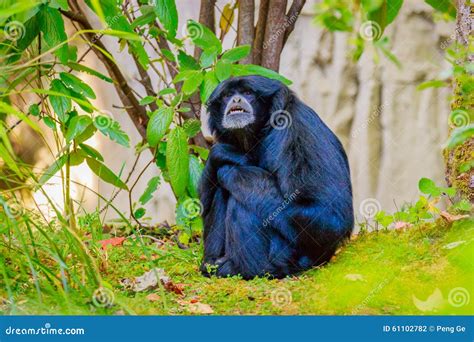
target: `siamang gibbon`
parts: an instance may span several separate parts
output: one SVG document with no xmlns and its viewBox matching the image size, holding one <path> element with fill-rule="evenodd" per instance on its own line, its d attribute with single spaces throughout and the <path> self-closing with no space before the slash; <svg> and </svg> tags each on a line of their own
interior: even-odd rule
<svg viewBox="0 0 474 342">
<path fill-rule="evenodd" d="M 221 277 L 239 275 L 246 280 L 260 276 L 281 278 L 327 262 L 332 257 L 341 241 L 349 236 L 353 227 L 353 208 L 349 166 L 345 152 L 339 140 L 315 112 L 295 96 L 289 88 L 279 81 L 260 76 L 245 76 L 228 79 L 218 85 L 208 100 L 209 126 L 217 141 L 211 150 L 200 183 L 200 199 L 203 207 L 204 233 L 204 256 L 200 271 L 207 276 L 214 274 Z"/>
</svg>

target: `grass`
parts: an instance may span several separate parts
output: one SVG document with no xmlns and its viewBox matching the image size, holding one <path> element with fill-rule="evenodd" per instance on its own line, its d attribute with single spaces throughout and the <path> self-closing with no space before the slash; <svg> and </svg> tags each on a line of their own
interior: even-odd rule
<svg viewBox="0 0 474 342">
<path fill-rule="evenodd" d="M 148 240 L 144 245 L 132 239 L 127 239 L 122 246 L 109 247 L 105 252 L 93 247 L 88 251 L 102 278 L 101 283 L 113 291 L 113 305 L 109 307 L 93 305 L 91 293 L 96 286 L 88 280 L 87 270 L 74 263 L 78 251 L 65 251 L 65 262 L 70 265 L 52 279 L 41 281 L 52 285 L 41 287 L 41 296 L 36 289 L 30 272 L 18 269 L 17 275 L 12 272 L 15 268 L 4 268 L 0 295 L 4 298 L 0 313 L 7 314 L 183 314 L 201 313 L 202 309 L 194 309 L 200 303 L 209 305 L 214 314 L 231 315 L 285 315 L 308 314 L 327 315 L 370 314 L 396 315 L 405 314 L 474 314 L 474 299 L 467 298 L 474 293 L 474 219 L 465 219 L 448 225 L 440 220 L 436 224 L 427 223 L 404 230 L 365 233 L 350 241 L 344 246 L 331 263 L 323 267 L 311 270 L 297 277 L 275 280 L 260 278 L 245 282 L 237 277 L 223 279 L 202 277 L 198 271 L 202 248 L 196 242 L 187 249 L 180 249 L 176 244 L 168 241 L 162 246 Z M 136 293 L 124 290 L 120 279 L 139 276 L 154 267 L 163 268 L 173 282 L 184 288 L 184 296 L 162 288 Z M 154 301 L 146 298 L 152 293 L 156 294 Z M 69 279 L 68 290 L 64 285 L 64 279 Z M 52 265 L 53 261 L 49 258 L 43 262 Z M 14 261 L 4 254 L 8 264 Z M 0 249 L 3 254 L 6 247 L 2 245 Z M 4 285 L 6 278 L 9 286 Z"/>
</svg>

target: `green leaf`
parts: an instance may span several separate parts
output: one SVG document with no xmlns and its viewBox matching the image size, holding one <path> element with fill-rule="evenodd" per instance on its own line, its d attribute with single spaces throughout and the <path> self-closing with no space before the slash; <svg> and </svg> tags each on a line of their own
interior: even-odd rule
<svg viewBox="0 0 474 342">
<path fill-rule="evenodd" d="M 186 120 L 183 126 L 184 129 L 188 137 L 191 138 L 195 136 L 201 129 L 201 123 L 199 120 L 193 119 L 188 119 L 190 120 Z"/>
<path fill-rule="evenodd" d="M 2 101 L 0 101 L 0 113 L 4 113 L 9 115 L 13 115 L 20 119 L 22 121 L 28 124 L 31 128 L 35 130 L 36 132 L 41 133 L 41 129 L 40 128 L 36 122 L 31 120 L 28 116 L 14 107 Z"/>
<path fill-rule="evenodd" d="M 144 208 L 139 208 L 134 211 L 134 215 L 136 219 L 140 219 L 141 218 L 145 215 L 146 211 Z"/>
<path fill-rule="evenodd" d="M 211 47 L 207 49 L 202 51 L 202 53 L 200 57 L 200 64 L 202 68 L 206 68 L 212 65 L 215 61 L 216 60 L 219 53 L 217 47 Z"/>
<path fill-rule="evenodd" d="M 187 188 L 190 195 L 196 198 L 200 195 L 198 193 L 199 183 L 204 167 L 203 165 L 195 155 L 190 155 L 189 158 L 189 179 Z"/>
<path fill-rule="evenodd" d="M 447 83 L 445 81 L 441 80 L 429 80 L 418 85 L 416 89 L 418 90 L 422 90 L 433 87 L 436 88 L 443 87 L 447 86 Z"/>
<path fill-rule="evenodd" d="M 251 49 L 251 45 L 242 45 L 235 48 L 225 51 L 221 57 L 221 60 L 225 60 L 232 63 L 240 60 L 246 57 L 250 54 Z"/>
<path fill-rule="evenodd" d="M 42 186 L 62 168 L 65 164 L 67 160 L 67 155 L 63 155 L 60 157 L 54 162 L 49 167 L 43 174 L 40 178 L 38 182 L 38 187 Z"/>
<path fill-rule="evenodd" d="M 45 115 L 42 119 L 45 125 L 54 130 L 56 130 L 56 125 L 55 121 L 50 118 L 51 117 L 46 116 Z"/>
<path fill-rule="evenodd" d="M 156 147 L 162 138 L 163 138 L 171 123 L 173 118 L 173 109 L 169 107 L 162 107 L 155 111 L 152 115 L 148 123 L 147 128 L 147 138 L 148 142 L 151 147 Z"/>
<path fill-rule="evenodd" d="M 39 15 L 37 13 L 24 23 L 24 31 L 23 29 L 24 34 L 21 37 L 17 42 L 17 46 L 20 51 L 21 52 L 25 50 L 33 41 L 38 35 L 40 31 L 40 24 L 38 19 Z"/>
<path fill-rule="evenodd" d="M 101 161 L 104 161 L 104 159 L 102 155 L 101 155 L 99 151 L 89 145 L 82 143 L 79 144 L 79 145 L 84 152 L 91 157 L 97 159 Z"/>
<path fill-rule="evenodd" d="M 146 96 L 140 100 L 139 103 L 141 105 L 147 105 L 155 101 L 156 99 L 155 97 L 151 96 Z"/>
<path fill-rule="evenodd" d="M 39 13 L 40 17 L 39 16 L 40 29 L 43 34 L 43 37 L 49 48 L 52 49 L 64 42 L 66 42 L 67 38 L 66 32 L 63 19 L 59 10 L 51 7 L 43 6 Z M 54 52 L 61 62 L 61 63 L 66 64 L 69 56 L 67 42 L 62 45 L 56 50 Z"/>
<path fill-rule="evenodd" d="M 185 190 L 188 183 L 189 175 L 189 157 L 188 152 L 187 137 L 182 127 L 177 127 L 168 134 L 168 140 L 166 152 L 166 162 L 168 169 L 171 185 L 177 197 L 180 198 L 185 194 Z"/>
<path fill-rule="evenodd" d="M 176 60 L 176 58 L 174 54 L 170 50 L 166 49 L 162 49 L 160 50 L 164 57 L 168 60 L 172 62 L 175 62 Z"/>
<path fill-rule="evenodd" d="M 97 98 L 94 92 L 90 86 L 89 86 L 80 79 L 70 73 L 61 72 L 60 77 L 64 84 L 70 87 L 76 92 L 92 99 L 93 99 Z"/>
<path fill-rule="evenodd" d="M 176 94 L 176 89 L 172 88 L 165 88 L 161 90 L 160 90 L 157 95 L 160 96 L 162 96 L 172 94 Z"/>
<path fill-rule="evenodd" d="M 38 104 L 32 104 L 29 108 L 28 112 L 32 115 L 35 116 L 39 116 L 40 112 L 40 110 Z"/>
<path fill-rule="evenodd" d="M 144 14 L 138 17 L 131 23 L 131 27 L 134 29 L 141 26 L 144 26 L 151 23 L 155 20 L 156 16 L 154 12 L 153 11 L 149 11 Z"/>
<path fill-rule="evenodd" d="M 387 17 L 387 25 L 388 25 L 393 22 L 396 17 L 398 14 L 403 4 L 403 0 L 389 0 L 390 2 L 388 6 Z"/>
<path fill-rule="evenodd" d="M 182 87 L 182 91 L 186 94 L 188 95 L 192 94 L 196 91 L 203 81 L 203 75 L 201 71 L 197 70 L 192 73 L 189 78 L 185 79 Z"/>
<path fill-rule="evenodd" d="M 193 20 L 188 20 L 187 25 L 187 33 L 195 45 L 203 49 L 204 50 L 216 47 L 219 54 L 222 50 L 222 45 L 220 41 L 212 31 L 207 27 Z"/>
<path fill-rule="evenodd" d="M 178 54 L 178 61 L 180 68 L 180 70 L 199 70 L 200 68 L 198 62 L 191 56 L 187 55 L 184 51 L 180 50 Z"/>
<path fill-rule="evenodd" d="M 196 145 L 190 145 L 190 148 L 199 155 L 200 158 L 204 160 L 207 160 L 209 154 L 209 150 L 200 146 Z"/>
<path fill-rule="evenodd" d="M 218 85 L 219 81 L 216 76 L 214 71 L 210 71 L 205 74 L 203 82 L 200 88 L 200 92 L 201 102 L 205 104 L 209 97 Z"/>
<path fill-rule="evenodd" d="M 66 137 L 66 141 L 69 142 L 85 131 L 88 126 L 92 124 L 92 120 L 89 116 L 81 115 L 82 116 L 77 116 L 73 117 L 69 123 L 69 126 L 67 130 Z"/>
<path fill-rule="evenodd" d="M 87 157 L 86 161 L 89 167 L 99 178 L 108 183 L 118 187 L 125 190 L 128 190 L 128 188 L 124 182 L 112 171 L 109 168 L 99 161 L 95 159 Z"/>
<path fill-rule="evenodd" d="M 474 125 L 470 123 L 470 125 L 458 128 L 457 128 L 452 131 L 447 143 L 447 147 L 448 149 L 452 149 L 457 146 L 474 137 Z"/>
<path fill-rule="evenodd" d="M 440 195 L 441 194 L 440 190 L 432 180 L 427 178 L 421 178 L 418 185 L 419 189 L 422 193 L 430 195 L 436 197 Z"/>
<path fill-rule="evenodd" d="M 280 81 L 286 85 L 291 85 L 292 82 L 276 72 L 258 65 L 248 64 L 232 64 L 232 75 L 237 76 L 260 75 L 268 78 L 275 79 Z"/>
<path fill-rule="evenodd" d="M 97 129 L 96 128 L 94 125 L 89 125 L 84 131 L 75 138 L 75 142 L 78 144 L 82 143 L 92 137 L 95 133 Z"/>
<path fill-rule="evenodd" d="M 95 70 L 81 64 L 79 64 L 75 62 L 69 62 L 67 65 L 74 70 L 87 73 L 88 74 L 99 78 L 107 82 L 112 83 L 114 81 L 110 78 Z"/>
<path fill-rule="evenodd" d="M 141 196 L 140 195 L 139 202 L 143 205 L 144 205 L 152 199 L 152 195 L 157 189 L 160 184 L 161 180 L 161 176 L 157 176 L 153 177 L 148 181 L 147 186 L 145 190 Z"/>
<path fill-rule="evenodd" d="M 174 0 L 154 0 L 155 8 L 154 6 L 155 12 L 160 22 L 163 26 L 168 32 L 170 36 L 175 38 L 178 24 L 178 15 L 175 2 Z"/>
<path fill-rule="evenodd" d="M 452 18 L 456 18 L 456 8 L 451 0 L 425 0 L 425 2 L 436 10 L 449 15 Z"/>
<path fill-rule="evenodd" d="M 54 111 L 58 117 L 61 122 L 65 122 L 67 119 L 67 112 L 71 111 L 72 103 L 70 97 L 51 95 L 50 94 L 49 98 L 52 108 L 53 106 Z M 50 85 L 50 90 L 67 95 L 70 95 L 69 91 L 63 83 L 58 79 L 54 79 Z"/>
<path fill-rule="evenodd" d="M 94 118 L 94 126 L 103 134 L 108 137 L 112 140 L 123 146 L 128 147 L 130 146 L 129 142 L 129 138 L 127 134 L 122 130 L 119 123 L 111 118 L 110 116 L 99 115 Z"/>
<path fill-rule="evenodd" d="M 225 60 L 219 60 L 216 64 L 215 71 L 217 79 L 221 82 L 225 80 L 231 76 L 232 68 L 232 67 L 231 63 Z"/>
</svg>

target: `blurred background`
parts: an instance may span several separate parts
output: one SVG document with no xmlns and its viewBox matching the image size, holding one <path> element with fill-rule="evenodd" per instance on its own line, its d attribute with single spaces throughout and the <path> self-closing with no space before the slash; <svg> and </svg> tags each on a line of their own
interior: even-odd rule
<svg viewBox="0 0 474 342">
<path fill-rule="evenodd" d="M 437 78 L 447 67 L 444 60 L 444 49 L 453 38 L 454 24 L 433 19 L 433 9 L 422 1 L 406 0 L 393 24 L 388 27 L 385 34 L 390 38 L 392 52 L 400 62 L 400 66 L 383 56 L 378 56 L 369 45 L 357 63 L 350 57 L 352 34 L 347 32 L 330 32 L 314 23 L 316 0 L 305 4 L 281 56 L 280 73 L 294 82 L 291 88 L 299 97 L 317 112 L 342 141 L 349 156 L 352 175 L 355 211 L 357 216 L 360 203 L 367 199 L 375 200 L 376 204 L 388 211 L 398 208 L 406 201 L 416 200 L 418 196 L 417 182 L 422 177 L 432 178 L 436 183 L 443 184 L 444 168 L 442 157 L 442 146 L 448 135 L 447 115 L 450 111 L 450 88 L 431 88 L 421 91 L 415 89 L 420 83 Z M 82 184 L 108 198 L 115 196 L 114 187 L 99 180 L 85 165 L 72 168 L 71 178 L 78 183 L 73 186 L 73 196 L 88 211 L 104 205 L 96 195 Z M 119 97 L 112 87 L 101 88 L 102 83 L 95 78 L 85 76 L 84 80 L 94 89 L 97 95 L 94 105 L 115 118 L 131 139 L 131 147 L 140 142 L 141 138 L 122 105 Z M 13 131 L 15 150 L 22 159 L 33 164 L 38 171 L 53 163 L 57 151 L 52 151 L 23 124 Z M 95 136 L 88 142 L 104 155 L 106 165 L 125 176 L 132 169 L 135 159 L 134 150 L 124 148 L 100 135 Z M 174 221 L 175 201 L 168 183 L 164 182 L 146 207 L 150 222 Z M 113 38 L 105 36 L 102 40 L 114 55 L 128 81 L 140 92 L 138 71 L 129 54 L 118 51 L 118 46 Z M 180 26 L 177 37 L 183 36 L 186 18 L 198 19 L 199 1 L 177 0 Z M 149 179 L 160 172 L 155 165 L 150 165 L 131 194 L 136 201 L 145 188 Z M 47 192 L 59 206 L 63 206 L 60 180 L 59 176 L 51 179 L 46 186 Z M 114 204 L 125 213 L 129 212 L 128 192 L 118 193 Z M 84 64 L 105 73 L 105 68 L 94 54 L 88 54 Z M 53 215 L 46 199 L 38 192 L 33 196 L 46 215 Z M 136 170 L 142 170 L 152 157 L 149 151 L 144 151 L 136 166 Z M 231 48 L 235 39 L 235 30 L 231 28 L 224 41 L 224 48 Z M 84 7 L 92 24 L 97 22 L 97 17 Z M 228 1 L 216 1 L 216 9 L 221 10 Z M 202 114 L 202 126 L 206 127 L 206 114 Z M 87 46 L 77 46 L 80 54 Z"/>
</svg>

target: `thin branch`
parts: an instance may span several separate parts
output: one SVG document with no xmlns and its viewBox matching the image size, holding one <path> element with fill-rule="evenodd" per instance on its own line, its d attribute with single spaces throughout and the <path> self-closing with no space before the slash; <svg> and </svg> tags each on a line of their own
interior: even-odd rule
<svg viewBox="0 0 474 342">
<path fill-rule="evenodd" d="M 265 37 L 265 30 L 266 24 L 269 5 L 269 0 L 261 0 L 260 2 L 258 20 L 255 31 L 255 35 L 253 47 L 253 63 L 260 65 L 262 56 L 263 44 Z"/>
<path fill-rule="evenodd" d="M 145 108 L 140 105 L 125 77 L 118 66 L 105 55 L 109 53 L 107 49 L 97 36 L 90 33 L 84 33 L 85 36 L 97 56 L 107 69 L 110 76 L 115 80 L 114 85 L 117 92 L 132 121 L 142 137 L 146 138 L 146 125 L 148 118 Z M 77 22 L 80 25 L 82 29 L 89 30 L 93 29 L 82 10 L 75 0 L 71 0 L 69 3 L 77 12 L 65 11 L 61 11 L 61 13 L 70 19 Z"/>
<path fill-rule="evenodd" d="M 285 46 L 289 36 L 294 29 L 297 20 L 300 13 L 306 2 L 306 0 L 294 0 L 286 16 L 286 22 L 287 26 L 285 32 L 283 42 L 283 46 Z"/>
</svg>

